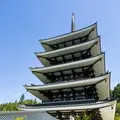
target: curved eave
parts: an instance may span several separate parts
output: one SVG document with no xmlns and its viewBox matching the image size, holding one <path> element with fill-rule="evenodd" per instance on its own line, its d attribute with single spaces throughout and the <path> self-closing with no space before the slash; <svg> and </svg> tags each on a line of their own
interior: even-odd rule
<svg viewBox="0 0 120 120">
<path fill-rule="evenodd" d="M 72 80 L 74 81 L 70 81 L 55 83 L 51 84 L 39 85 L 34 86 L 24 85 L 24 86 L 27 90 L 31 89 L 29 90 L 35 90 L 44 91 L 58 89 L 68 88 L 82 86 L 90 85 L 97 84 L 99 82 L 106 80 L 106 79 L 109 80 L 109 74 L 109 73 L 102 76 L 94 78 L 79 80 L 74 80 L 76 81 Z"/>
<path fill-rule="evenodd" d="M 95 63 L 95 65 L 93 67 L 94 71 L 95 69 L 95 74 L 96 76 L 100 76 L 101 74 L 105 74 L 105 68 L 104 53 L 103 53 L 99 55 L 98 56 L 87 59 L 86 59 L 79 61 L 67 63 L 53 66 L 46 67 L 40 68 L 30 68 L 30 69 L 42 82 L 47 83 L 45 82 L 50 82 L 44 74 L 46 74 L 56 72 L 68 70 L 73 69 L 84 67 L 89 66 Z"/>
<path fill-rule="evenodd" d="M 109 85 L 110 81 L 110 73 L 108 73 L 104 75 L 99 77 L 88 79 L 73 81 L 69 82 L 65 82 L 53 84 L 42 85 L 38 86 L 28 86 L 26 85 L 24 86 L 27 90 L 28 91 L 32 94 L 38 98 L 42 100 L 46 100 L 46 99 L 48 100 L 47 96 L 43 96 L 45 95 L 41 93 L 44 91 L 53 90 L 58 90 L 70 88 L 80 87 L 85 86 L 96 85 L 98 96 L 100 100 L 102 100 L 106 99 L 110 97 L 109 91 L 110 91 Z M 105 94 L 102 94 L 103 93 Z"/>
<path fill-rule="evenodd" d="M 33 106 L 29 107 L 24 105 L 19 106 L 19 107 L 21 110 L 32 111 L 38 110 L 39 111 L 66 111 L 77 110 L 81 110 L 90 109 L 88 110 L 93 109 L 98 109 L 108 107 L 110 106 L 111 107 L 115 105 L 116 103 L 116 101 L 107 101 L 109 102 L 105 101 L 107 102 L 98 102 L 91 104 L 92 103 L 84 104 L 79 104 L 75 105 L 73 104 L 69 105 L 65 105 L 61 106 L 63 105 L 54 106 L 38 107 L 40 106 L 35 107 L 31 107 Z"/>
<path fill-rule="evenodd" d="M 52 49 L 47 45 L 49 45 L 60 44 L 58 43 L 69 41 L 69 40 L 78 38 L 88 35 L 91 31 L 90 37 L 89 35 L 89 40 L 96 38 L 98 36 L 97 31 L 97 23 L 95 23 L 89 26 L 76 31 L 65 34 L 51 38 L 40 40 L 41 44 L 42 44 L 46 51 L 50 51 Z"/>
<path fill-rule="evenodd" d="M 50 58 L 57 57 L 64 55 L 67 55 L 71 53 L 74 54 L 74 53 L 87 50 L 91 48 L 91 52 L 92 56 L 96 56 L 96 55 L 100 54 L 101 51 L 100 46 L 100 36 L 90 41 L 80 44 L 64 48 L 52 51 L 41 53 L 35 53 L 35 54 L 38 58 L 43 64 L 43 65 L 48 66 L 50 66 L 50 63 L 48 59 L 46 58 Z"/>
</svg>

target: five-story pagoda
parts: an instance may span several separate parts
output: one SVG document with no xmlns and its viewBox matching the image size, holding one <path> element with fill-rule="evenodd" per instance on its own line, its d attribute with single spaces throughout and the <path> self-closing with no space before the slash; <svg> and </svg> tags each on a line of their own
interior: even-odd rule
<svg viewBox="0 0 120 120">
<path fill-rule="evenodd" d="M 40 41 L 45 49 L 45 52 L 40 52 L 34 53 L 45 67 L 41 67 L 31 68 L 30 69 L 34 75 L 38 77 L 45 85 L 24 85 L 25 88 L 31 93 L 38 98 L 42 100 L 42 103 L 39 105 L 22 105 L 18 106 L 23 110 L 32 111 L 34 110 L 45 111 L 58 119 L 63 120 L 69 120 L 70 116 L 80 115 L 82 110 L 86 110 L 87 114 L 92 114 L 92 120 L 114 120 L 115 111 L 116 105 L 116 101 L 110 99 L 110 73 L 106 72 L 105 65 L 105 53 L 101 52 L 101 48 L 100 37 L 97 32 L 97 23 L 94 24 L 82 29 L 75 31 L 74 15 L 73 13 L 72 18 L 71 33 L 70 33 Z"/>
</svg>

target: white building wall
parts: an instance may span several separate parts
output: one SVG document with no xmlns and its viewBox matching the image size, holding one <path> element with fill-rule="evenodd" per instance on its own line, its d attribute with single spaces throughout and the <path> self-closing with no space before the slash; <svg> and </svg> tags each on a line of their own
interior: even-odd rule
<svg viewBox="0 0 120 120">
<path fill-rule="evenodd" d="M 100 110 L 103 120 L 114 120 L 115 113 L 116 109 L 116 103 L 113 105 L 108 107 L 102 108 Z"/>
<path fill-rule="evenodd" d="M 109 84 L 109 79 L 108 79 L 105 81 L 101 82 L 96 85 L 98 95 L 99 99 L 100 100 L 104 100 L 110 97 L 110 96 L 109 92 L 110 94 L 109 89 L 110 91 Z"/>
<path fill-rule="evenodd" d="M 70 116 L 70 120 L 75 120 L 73 116 L 71 114 Z"/>
</svg>

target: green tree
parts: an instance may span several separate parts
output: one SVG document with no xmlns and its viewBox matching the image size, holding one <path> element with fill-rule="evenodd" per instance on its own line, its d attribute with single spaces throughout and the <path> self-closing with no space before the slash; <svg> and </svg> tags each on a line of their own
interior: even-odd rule
<svg viewBox="0 0 120 120">
<path fill-rule="evenodd" d="M 6 107 L 4 107 L 2 111 L 6 111 Z"/>
<path fill-rule="evenodd" d="M 113 97 L 113 90 L 110 90 L 110 96 Z"/>
<path fill-rule="evenodd" d="M 75 120 L 91 120 L 91 113 L 89 116 L 86 112 L 86 110 L 83 110 L 80 115 L 78 115 L 74 116 Z"/>
<path fill-rule="evenodd" d="M 30 99 L 25 99 L 27 100 L 24 100 L 23 104 L 26 104 L 33 105 L 41 103 L 36 101 L 38 100 L 34 99 L 35 100 Z"/>
<path fill-rule="evenodd" d="M 25 98 L 24 94 L 22 94 L 20 98 L 20 102 L 19 100 L 20 104 L 22 104 Z"/>
<path fill-rule="evenodd" d="M 18 106 L 20 104 L 32 104 L 32 105 L 36 104 L 40 104 L 40 102 L 36 102 L 38 101 L 36 99 L 32 100 L 33 99 L 26 99 L 25 101 L 25 97 L 24 94 L 22 94 L 19 101 L 16 100 L 16 101 L 12 103 L 12 102 L 1 104 L 0 105 L 0 111 L 19 111 Z"/>
<path fill-rule="evenodd" d="M 14 119 L 16 120 L 23 120 L 27 119 L 27 116 L 22 117 L 16 118 Z"/>
<path fill-rule="evenodd" d="M 37 102 L 36 97 L 33 102 L 33 104 L 37 104 Z"/>
<path fill-rule="evenodd" d="M 115 119 L 113 120 L 120 120 L 120 115 L 117 113 L 116 112 Z"/>
<path fill-rule="evenodd" d="M 120 102 L 118 102 L 116 108 L 116 113 L 120 115 Z"/>
<path fill-rule="evenodd" d="M 120 84 L 119 82 L 115 88 L 114 87 L 113 93 L 112 93 L 114 98 L 118 100 L 119 103 L 120 101 Z"/>
</svg>

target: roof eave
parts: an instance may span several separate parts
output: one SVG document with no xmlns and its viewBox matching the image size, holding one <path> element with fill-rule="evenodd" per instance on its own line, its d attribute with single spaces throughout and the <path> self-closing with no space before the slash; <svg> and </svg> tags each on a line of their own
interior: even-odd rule
<svg viewBox="0 0 120 120">
<path fill-rule="evenodd" d="M 68 35 L 73 35 L 77 33 L 75 32 L 81 32 L 81 31 L 93 26 L 94 27 L 95 27 L 97 31 L 97 22 L 96 22 L 93 24 L 88 26 L 81 29 L 77 30 L 73 32 L 71 32 L 57 36 L 45 39 L 41 39 L 39 40 L 42 45 L 45 43 L 48 43 L 46 42 L 54 40 L 65 37 Z M 97 34 L 98 36 L 98 33 Z"/>
</svg>

